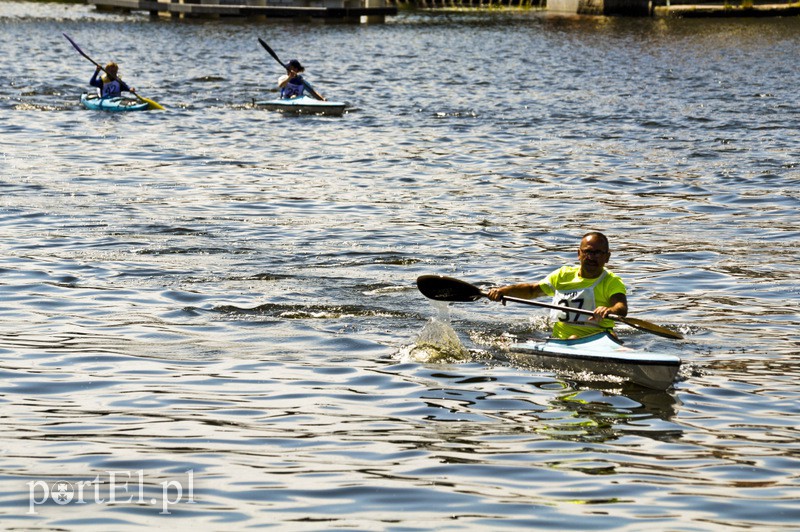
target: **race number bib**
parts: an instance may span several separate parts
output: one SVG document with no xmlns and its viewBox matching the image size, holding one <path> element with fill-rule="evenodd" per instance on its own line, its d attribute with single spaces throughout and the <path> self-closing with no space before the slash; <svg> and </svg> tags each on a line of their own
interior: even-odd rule
<svg viewBox="0 0 800 532">
<path fill-rule="evenodd" d="M 594 291 L 593 286 L 582 290 L 571 292 L 559 292 L 557 291 L 553 299 L 553 304 L 583 310 L 588 310 L 592 311 L 596 308 L 595 303 Z M 557 321 L 575 324 L 586 323 L 591 316 L 582 313 L 554 310 L 551 314 L 551 319 Z"/>
</svg>

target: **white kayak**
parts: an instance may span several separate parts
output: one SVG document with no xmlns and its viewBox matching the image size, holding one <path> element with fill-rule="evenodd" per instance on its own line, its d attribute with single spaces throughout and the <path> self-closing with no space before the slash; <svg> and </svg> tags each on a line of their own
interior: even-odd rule
<svg viewBox="0 0 800 532">
<path fill-rule="evenodd" d="M 553 339 L 538 342 L 532 341 L 516 344 L 509 349 L 512 362 L 520 362 L 537 367 L 618 376 L 638 384 L 654 389 L 665 390 L 671 387 L 676 377 L 681 364 L 681 359 L 675 355 L 640 351 L 625 346 L 607 332 L 601 332 L 581 338 L 565 340 Z"/>
<path fill-rule="evenodd" d="M 343 115 L 346 105 L 344 102 L 327 101 L 319 100 L 305 95 L 296 98 L 284 99 L 278 99 L 263 101 L 255 101 L 254 105 L 271 110 L 294 113 L 332 115 L 337 116 Z"/>
</svg>

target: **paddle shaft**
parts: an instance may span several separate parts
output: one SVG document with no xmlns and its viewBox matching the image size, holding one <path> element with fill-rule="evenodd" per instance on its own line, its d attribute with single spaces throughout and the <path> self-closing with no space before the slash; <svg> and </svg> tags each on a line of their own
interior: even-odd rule
<svg viewBox="0 0 800 532">
<path fill-rule="evenodd" d="M 468 302 L 488 297 L 480 288 L 467 282 L 450 277 L 438 275 L 423 275 L 417 278 L 417 285 L 420 291 L 428 298 L 441 301 Z M 614 321 L 619 321 L 632 327 L 664 337 L 674 339 L 683 339 L 681 334 L 642 319 L 620 316 L 612 314 L 606 317 Z M 572 313 L 588 315 L 594 315 L 594 311 L 540 302 L 526 299 L 504 296 L 503 300 L 521 303 L 529 305 L 553 309 L 568 313 Z"/>
<path fill-rule="evenodd" d="M 105 70 L 105 68 L 95 61 L 79 47 L 77 43 L 65 33 L 63 33 L 64 36 L 80 54 L 94 64 L 98 68 L 113 80 L 118 80 L 118 78 Z M 151 106 L 157 109 L 164 109 L 161 105 L 152 100 L 144 98 L 135 92 L 133 92 L 134 96 L 141 101 L 147 103 Z"/>
<path fill-rule="evenodd" d="M 575 313 L 590 316 L 594 315 L 593 311 L 541 302 L 525 299 L 507 296 L 503 296 L 503 300 L 508 301 L 542 307 L 562 311 L 568 313 Z M 625 321 L 625 318 L 617 315 L 609 314 L 606 318 L 618 321 Z M 482 296 L 488 298 L 487 294 L 481 293 Z"/>
<path fill-rule="evenodd" d="M 628 318 L 612 314 L 608 314 L 605 318 L 624 323 L 637 329 L 655 334 L 659 336 L 675 339 L 681 339 L 682 335 L 669 330 L 641 319 L 632 318 Z M 593 316 L 594 312 L 589 310 L 557 305 L 507 296 L 503 296 L 504 300 L 541 307 L 562 311 L 566 313 L 573 313 Z M 480 294 L 488 298 L 485 293 Z"/>
<path fill-rule="evenodd" d="M 263 40 L 260 38 L 257 39 L 262 46 L 288 73 L 290 70 L 289 66 L 281 61 L 281 60 L 271 47 Z M 315 98 L 321 101 L 324 101 L 324 98 L 301 76 L 303 84 Z"/>
</svg>

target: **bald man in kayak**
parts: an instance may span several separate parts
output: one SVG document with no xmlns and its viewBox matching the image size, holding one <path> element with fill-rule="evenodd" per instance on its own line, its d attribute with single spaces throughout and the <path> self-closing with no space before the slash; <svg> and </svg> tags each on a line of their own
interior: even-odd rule
<svg viewBox="0 0 800 532">
<path fill-rule="evenodd" d="M 540 282 L 509 285 L 489 290 L 487 294 L 489 299 L 502 302 L 505 296 L 527 299 L 533 299 L 547 295 L 553 297 L 553 304 L 594 311 L 594 316 L 555 310 L 550 313 L 553 324 L 553 338 L 578 338 L 604 330 L 612 332 L 614 321 L 606 318 L 610 314 L 625 317 L 628 311 L 625 285 L 619 277 L 605 268 L 610 256 L 608 237 L 599 232 L 590 232 L 583 236 L 578 251 L 579 266 L 565 266 L 551 273 Z"/>
</svg>

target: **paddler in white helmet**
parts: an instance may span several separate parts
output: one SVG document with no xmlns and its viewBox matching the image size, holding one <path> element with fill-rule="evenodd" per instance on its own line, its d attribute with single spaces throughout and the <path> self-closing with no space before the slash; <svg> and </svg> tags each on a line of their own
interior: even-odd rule
<svg viewBox="0 0 800 532">
<path fill-rule="evenodd" d="M 323 101 L 327 100 L 319 93 L 300 75 L 305 69 L 297 59 L 292 59 L 286 65 L 287 73 L 281 76 L 278 81 L 278 86 L 281 91 L 280 95 L 281 99 L 289 99 L 303 96 L 305 88 L 309 91 L 314 98 Z"/>
</svg>

